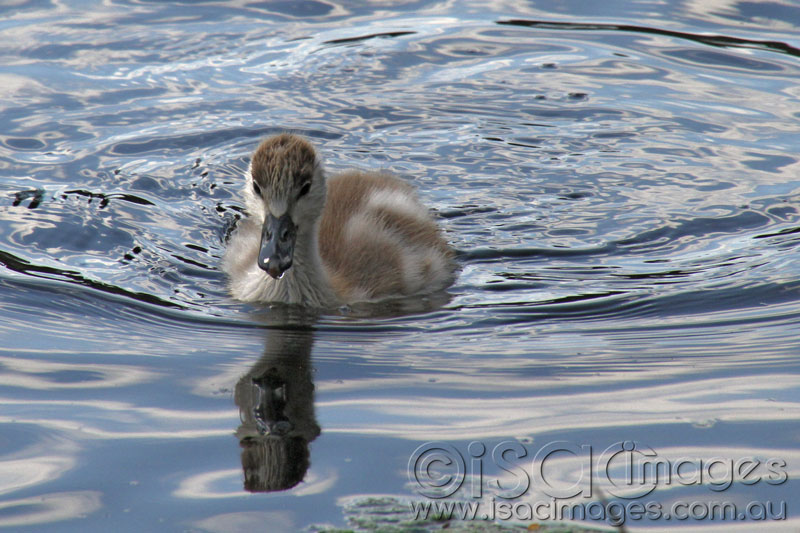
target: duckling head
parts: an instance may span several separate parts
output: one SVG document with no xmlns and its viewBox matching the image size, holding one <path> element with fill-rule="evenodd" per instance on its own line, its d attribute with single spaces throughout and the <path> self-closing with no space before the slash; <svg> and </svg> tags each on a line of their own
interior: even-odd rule
<svg viewBox="0 0 800 533">
<path fill-rule="evenodd" d="M 316 243 L 313 236 L 325 202 L 326 188 L 322 166 L 313 147 L 302 138 L 289 134 L 282 134 L 264 140 L 255 151 L 250 164 L 245 192 L 245 202 L 249 213 L 262 221 L 262 228 L 258 266 L 275 279 L 279 279 L 292 265 L 296 247 Z"/>
</svg>

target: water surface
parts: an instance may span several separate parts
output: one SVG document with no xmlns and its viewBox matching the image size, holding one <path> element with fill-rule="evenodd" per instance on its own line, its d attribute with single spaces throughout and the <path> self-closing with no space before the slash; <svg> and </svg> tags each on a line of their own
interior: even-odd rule
<svg viewBox="0 0 800 533">
<path fill-rule="evenodd" d="M 480 485 L 484 503 L 497 496 L 514 476 L 491 458 L 496 446 L 515 445 L 529 454 L 513 463 L 529 471 L 537 452 L 561 441 L 546 476 L 557 489 L 585 482 L 586 457 L 634 443 L 674 465 L 685 458 L 690 468 L 723 460 L 699 483 L 663 482 L 643 498 L 617 494 L 607 478 L 587 501 L 788 503 L 787 521 L 628 520 L 629 530 L 796 529 L 800 436 L 800 252 L 800 127 L 800 8 L 788 2 L 604 2 L 387 3 L 280 2 L 113 2 L 17 2 L 0 12 L 0 264 L 0 526 L 22 531 L 298 531 L 312 526 L 355 527 L 360 501 L 378 496 L 403 505 L 426 500 L 423 487 L 407 475 L 409 460 L 428 441 L 448 445 L 466 458 L 463 491 Z M 244 305 L 228 299 L 219 263 L 227 236 L 244 212 L 238 194 L 250 154 L 262 137 L 285 130 L 302 133 L 318 146 L 331 173 L 353 167 L 393 171 L 417 186 L 459 254 L 460 276 L 446 297 L 417 301 L 412 307 L 309 313 Z M 726 474 L 724 464 L 757 459 L 754 477 Z M 784 481 L 769 480 L 769 459 L 783 460 Z M 519 503 L 548 499 L 535 482 Z M 285 437 L 264 440 L 265 430 Z"/>
</svg>

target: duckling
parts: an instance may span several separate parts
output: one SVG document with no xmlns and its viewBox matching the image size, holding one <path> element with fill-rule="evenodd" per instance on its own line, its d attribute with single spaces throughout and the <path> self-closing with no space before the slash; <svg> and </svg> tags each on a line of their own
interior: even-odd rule
<svg viewBox="0 0 800 533">
<path fill-rule="evenodd" d="M 427 209 L 419 200 L 413 187 L 392 175 L 380 172 L 350 171 L 327 179 L 317 152 L 307 140 L 292 134 L 281 134 L 264 140 L 255 151 L 245 178 L 244 198 L 247 215 L 230 238 L 221 266 L 229 277 L 229 291 L 234 298 L 248 302 L 276 302 L 323 307 L 437 292 L 445 289 L 453 282 L 455 273 L 454 254 Z"/>
</svg>

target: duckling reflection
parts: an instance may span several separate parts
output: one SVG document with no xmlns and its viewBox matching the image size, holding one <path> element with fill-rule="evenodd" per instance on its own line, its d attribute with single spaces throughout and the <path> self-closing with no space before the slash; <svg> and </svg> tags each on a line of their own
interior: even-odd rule
<svg viewBox="0 0 800 533">
<path fill-rule="evenodd" d="M 264 355 L 239 381 L 235 387 L 234 398 L 240 412 L 241 423 L 236 432 L 242 450 L 241 459 L 244 476 L 244 488 L 251 492 L 266 492 L 290 489 L 302 481 L 310 465 L 309 444 L 321 433 L 314 414 L 314 387 L 311 374 L 310 354 L 313 342 L 312 330 L 292 330 L 276 329 L 270 331 Z"/>
</svg>

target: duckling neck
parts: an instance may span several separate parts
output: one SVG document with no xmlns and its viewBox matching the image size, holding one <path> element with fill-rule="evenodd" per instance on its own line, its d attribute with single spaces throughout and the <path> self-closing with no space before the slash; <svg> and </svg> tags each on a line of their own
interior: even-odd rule
<svg viewBox="0 0 800 533">
<path fill-rule="evenodd" d="M 293 258 L 293 265 L 277 283 L 284 288 L 286 296 L 283 300 L 289 303 L 303 303 L 323 307 L 339 304 L 338 300 L 332 290 L 319 253 L 318 238 L 318 221 L 311 230 L 301 233 L 297 237 Z"/>
</svg>

